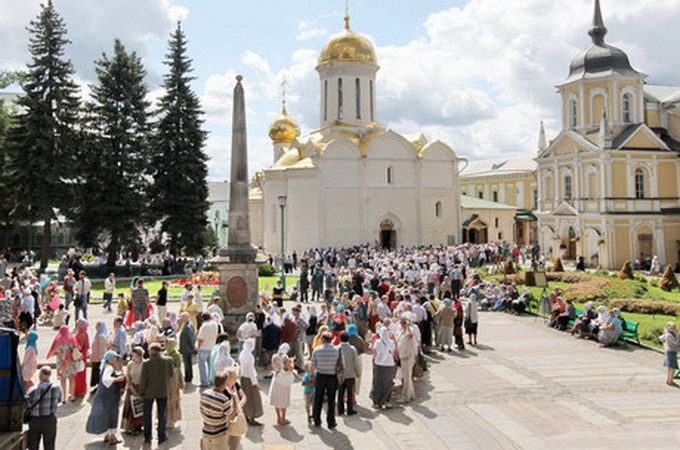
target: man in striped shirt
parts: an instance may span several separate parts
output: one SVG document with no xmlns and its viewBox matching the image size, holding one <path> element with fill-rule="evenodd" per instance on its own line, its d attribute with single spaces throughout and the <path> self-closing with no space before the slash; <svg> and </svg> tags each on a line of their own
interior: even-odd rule
<svg viewBox="0 0 680 450">
<path fill-rule="evenodd" d="M 231 398 L 225 393 L 228 377 L 228 373 L 225 371 L 220 373 L 215 373 L 213 388 L 205 390 L 201 395 L 200 406 L 200 412 L 204 423 L 203 430 L 202 449 L 207 450 L 222 450 L 228 448 L 228 437 L 227 433 L 228 425 L 236 416 Z"/>
<path fill-rule="evenodd" d="M 337 387 L 337 367 L 339 355 L 339 350 L 331 344 L 332 340 L 332 336 L 330 332 L 324 332 L 321 337 L 322 345 L 316 348 L 313 352 L 311 362 L 314 367 L 317 371 L 317 375 L 315 381 L 315 394 L 313 408 L 313 413 L 314 425 L 318 428 L 321 424 L 321 413 L 324 395 L 327 395 L 328 402 L 327 419 L 327 424 L 329 429 L 333 429 L 337 426 L 335 418 L 335 399 Z"/>
</svg>

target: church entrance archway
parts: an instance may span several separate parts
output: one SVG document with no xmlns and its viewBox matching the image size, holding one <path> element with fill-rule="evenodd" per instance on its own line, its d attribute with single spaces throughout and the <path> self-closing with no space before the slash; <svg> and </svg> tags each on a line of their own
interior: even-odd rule
<svg viewBox="0 0 680 450">
<path fill-rule="evenodd" d="M 488 226 L 478 215 L 474 214 L 463 223 L 463 243 L 484 244 L 488 242 Z"/>
<path fill-rule="evenodd" d="M 390 219 L 386 219 L 381 222 L 380 227 L 380 247 L 386 249 L 391 250 L 395 250 L 397 246 L 397 237 L 395 228 L 393 223 Z"/>
</svg>

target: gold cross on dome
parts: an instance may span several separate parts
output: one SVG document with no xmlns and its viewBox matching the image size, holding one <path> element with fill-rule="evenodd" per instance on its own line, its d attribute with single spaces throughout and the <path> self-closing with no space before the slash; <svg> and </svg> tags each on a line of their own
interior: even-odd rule
<svg viewBox="0 0 680 450">
<path fill-rule="evenodd" d="M 282 105 L 284 112 L 286 109 L 286 104 L 287 84 L 287 80 L 285 77 L 281 83 L 282 97 Z"/>
</svg>

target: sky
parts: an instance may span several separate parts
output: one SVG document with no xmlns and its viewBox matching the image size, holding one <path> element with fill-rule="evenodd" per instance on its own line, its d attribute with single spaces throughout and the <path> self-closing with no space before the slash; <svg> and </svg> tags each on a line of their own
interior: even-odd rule
<svg viewBox="0 0 680 450">
<path fill-rule="evenodd" d="M 375 44 L 380 68 L 377 77 L 377 121 L 389 128 L 405 134 L 423 132 L 429 140 L 439 139 L 451 145 L 458 155 L 473 160 L 536 152 L 539 123 L 543 120 L 550 138 L 560 130 L 560 100 L 554 86 L 567 77 L 570 60 L 591 43 L 588 35 L 594 0 L 348 0 L 353 30 L 367 36 Z M 196 93 L 201 97 L 209 137 L 206 146 L 211 181 L 229 179 L 231 97 L 236 74 L 243 74 L 246 93 L 250 173 L 272 165 L 272 146 L 267 134 L 269 125 L 281 111 L 281 82 L 286 79 L 288 112 L 300 123 L 304 135 L 318 126 L 319 85 L 315 65 L 320 49 L 329 37 L 342 30 L 345 0 L 105 0 L 53 0 L 65 21 L 71 42 L 66 55 L 72 60 L 84 98 L 89 97 L 89 85 L 95 82 L 94 62 L 104 53 L 111 54 L 115 37 L 141 56 L 147 70 L 152 100 L 159 97 L 168 37 L 179 20 L 189 39 L 188 52 L 193 61 Z M 609 32 L 606 42 L 625 50 L 636 69 L 649 75 L 647 83 L 680 86 L 680 63 L 674 47 L 680 42 L 680 0 L 602 0 L 604 19 Z M 0 70 L 21 70 L 29 60 L 27 24 L 38 14 L 40 0 L 0 0 Z"/>
</svg>

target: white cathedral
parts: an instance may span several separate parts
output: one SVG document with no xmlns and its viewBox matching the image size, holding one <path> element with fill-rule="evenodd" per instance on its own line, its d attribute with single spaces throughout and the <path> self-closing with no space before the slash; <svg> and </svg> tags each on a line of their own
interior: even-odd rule
<svg viewBox="0 0 680 450">
<path fill-rule="evenodd" d="M 393 249 L 403 246 L 449 244 L 460 243 L 460 216 L 459 166 L 462 161 L 450 146 L 440 141 L 429 142 L 422 134 L 402 135 L 386 128 L 378 122 L 376 96 L 376 74 L 379 68 L 374 47 L 367 38 L 351 30 L 349 17 L 345 17 L 345 29 L 328 40 L 321 51 L 316 69 L 320 79 L 320 99 L 319 128 L 301 137 L 299 127 L 283 106 L 282 115 L 271 124 L 269 135 L 273 142 L 274 164 L 256 175 L 250 193 L 251 234 L 253 243 L 269 253 L 280 253 L 282 235 L 286 252 L 301 251 L 311 248 L 343 247 L 364 244 Z"/>
</svg>

